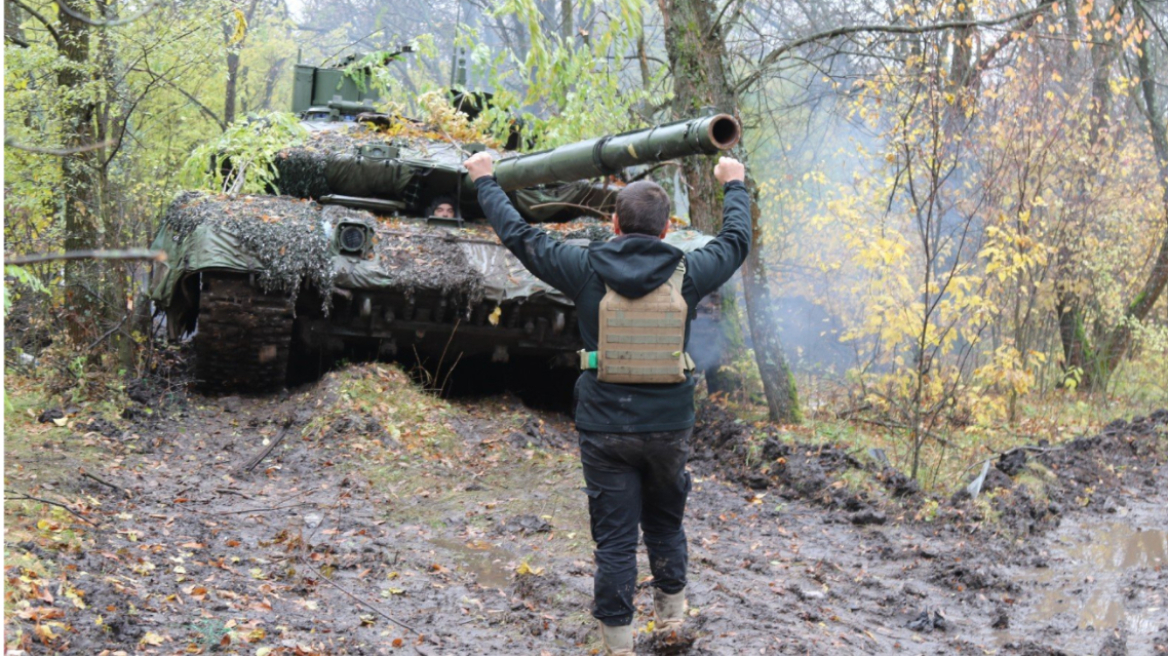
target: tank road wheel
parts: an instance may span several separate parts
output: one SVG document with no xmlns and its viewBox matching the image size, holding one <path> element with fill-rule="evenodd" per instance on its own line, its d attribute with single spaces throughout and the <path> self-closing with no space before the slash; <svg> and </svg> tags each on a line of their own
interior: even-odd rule
<svg viewBox="0 0 1168 656">
<path fill-rule="evenodd" d="M 294 303 L 282 293 L 266 293 L 251 284 L 247 274 L 215 273 L 203 272 L 199 315 L 194 342 L 196 357 L 196 375 L 203 389 L 218 391 L 268 391 L 282 387 L 286 380 L 294 314 Z"/>
</svg>

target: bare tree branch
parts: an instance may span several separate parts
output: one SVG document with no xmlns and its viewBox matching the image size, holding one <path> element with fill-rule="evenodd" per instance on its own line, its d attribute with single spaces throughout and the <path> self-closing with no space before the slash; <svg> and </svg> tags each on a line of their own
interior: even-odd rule
<svg viewBox="0 0 1168 656">
<path fill-rule="evenodd" d="M 119 26 L 133 22 L 148 14 L 158 7 L 159 3 L 152 4 L 139 13 L 127 18 L 101 21 L 95 20 L 88 16 L 75 10 L 67 5 L 63 0 L 56 0 L 59 10 L 78 21 L 91 26 L 102 28 Z"/>
<path fill-rule="evenodd" d="M 727 1 L 710 25 L 703 36 L 703 40 L 708 40 L 711 36 L 720 26 L 722 20 L 730 6 L 735 4 L 740 0 L 727 0 Z"/>
<path fill-rule="evenodd" d="M 134 70 L 148 74 L 156 81 L 160 81 L 164 83 L 181 94 L 205 115 L 218 125 L 221 130 L 226 130 L 226 124 L 211 110 L 191 94 L 171 80 L 163 75 L 155 72 L 148 65 L 144 68 L 136 67 L 132 70 Z"/>
<path fill-rule="evenodd" d="M 760 79 L 769 67 L 781 60 L 788 52 L 808 44 L 843 36 L 860 33 L 907 34 L 920 34 L 959 28 L 982 27 L 993 27 L 1028 18 L 1048 10 L 1055 4 L 1055 0 L 1045 0 L 1037 7 L 1000 18 L 968 21 L 948 21 L 934 24 L 913 26 L 905 25 L 877 24 L 842 26 L 797 39 L 783 45 L 768 53 L 760 61 L 755 71 L 748 75 L 735 86 L 735 93 L 742 94 Z"/>
<path fill-rule="evenodd" d="M 60 47 L 62 41 L 59 33 L 55 28 L 46 18 L 34 9 L 20 0 L 11 0 L 12 3 L 28 13 L 44 26 Z"/>
<path fill-rule="evenodd" d="M 1035 13 L 1023 20 L 1015 31 L 1004 35 L 984 51 L 974 65 L 971 80 L 987 68 L 1002 49 L 1019 39 L 1016 32 L 1029 30 L 1034 25 L 1038 18 L 1039 14 Z"/>
<path fill-rule="evenodd" d="M 1142 2 L 1137 2 L 1137 9 L 1142 17 L 1146 24 L 1151 26 L 1153 30 L 1159 37 L 1162 43 L 1168 47 L 1168 35 L 1160 24 L 1155 21 L 1150 11 L 1149 12 Z M 1142 47 L 1147 47 L 1146 44 Z"/>
<path fill-rule="evenodd" d="M 104 333 L 88 346 L 86 350 L 88 351 L 92 351 L 106 339 L 120 330 L 125 323 L 130 317 L 130 313 L 123 313 L 122 319 L 110 329 Z"/>
<path fill-rule="evenodd" d="M 67 505 L 63 503 L 30 495 L 20 492 L 16 492 L 17 496 L 4 496 L 5 500 L 33 501 L 61 508 L 67 511 L 79 519 L 97 528 L 101 525 L 89 519 Z"/>
<path fill-rule="evenodd" d="M 116 140 L 106 140 L 101 142 L 73 148 L 61 149 L 47 148 L 27 145 L 19 143 L 10 138 L 4 141 L 5 147 L 10 147 L 15 149 L 38 154 L 44 154 L 58 156 L 62 157 L 92 151 L 116 144 Z"/>
<path fill-rule="evenodd" d="M 5 264 L 22 265 L 49 261 L 90 259 L 123 261 L 138 260 L 151 260 L 161 262 L 166 261 L 166 252 L 159 250 L 137 249 L 127 249 L 123 250 L 84 250 L 13 257 L 5 256 Z"/>
</svg>

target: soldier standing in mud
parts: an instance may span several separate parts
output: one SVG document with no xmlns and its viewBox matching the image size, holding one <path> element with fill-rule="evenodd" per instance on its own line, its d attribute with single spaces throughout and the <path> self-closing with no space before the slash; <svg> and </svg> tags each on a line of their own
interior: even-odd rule
<svg viewBox="0 0 1168 656">
<path fill-rule="evenodd" d="M 582 248 L 554 241 L 542 230 L 525 223 L 493 176 L 493 159 L 483 151 L 463 162 L 476 186 L 480 204 L 502 243 L 535 275 L 573 300 L 578 312 L 580 333 L 587 350 L 581 352 L 582 374 L 576 383 L 576 419 L 597 564 L 592 615 L 600 622 L 601 637 L 609 654 L 633 654 L 633 626 L 638 526 L 643 533 L 652 573 L 656 632 L 678 632 L 686 615 L 685 587 L 688 555 L 682 516 L 692 480 L 685 468 L 694 421 L 694 385 L 692 361 L 684 349 L 699 300 L 725 283 L 744 262 L 751 242 L 750 199 L 744 184 L 745 166 L 732 158 L 721 157 L 713 172 L 725 189 L 723 229 L 709 244 L 688 254 L 663 241 L 669 229 L 670 203 L 667 193 L 653 181 L 636 181 L 619 191 L 612 225 L 617 238 Z"/>
</svg>

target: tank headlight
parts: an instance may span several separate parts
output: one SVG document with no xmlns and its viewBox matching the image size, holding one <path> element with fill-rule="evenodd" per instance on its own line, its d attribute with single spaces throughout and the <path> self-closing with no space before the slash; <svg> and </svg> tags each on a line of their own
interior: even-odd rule
<svg viewBox="0 0 1168 656">
<path fill-rule="evenodd" d="M 349 224 L 341 227 L 338 236 L 338 245 L 341 253 L 352 254 L 359 254 L 363 252 L 367 239 L 367 231 L 365 226 Z"/>
</svg>

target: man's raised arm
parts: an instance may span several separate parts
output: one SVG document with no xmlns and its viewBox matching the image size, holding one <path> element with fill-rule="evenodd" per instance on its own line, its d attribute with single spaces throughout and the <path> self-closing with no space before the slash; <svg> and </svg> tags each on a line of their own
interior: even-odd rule
<svg viewBox="0 0 1168 656">
<path fill-rule="evenodd" d="M 491 225 L 504 245 L 537 277 L 575 300 L 587 278 L 586 249 L 566 245 L 549 237 L 546 232 L 527 223 L 522 218 L 493 176 L 493 161 L 488 153 L 480 152 L 467 159 L 464 164 L 476 187 L 479 203 Z"/>
<path fill-rule="evenodd" d="M 723 223 L 719 234 L 705 246 L 687 255 L 687 268 L 700 298 L 717 289 L 731 278 L 747 257 L 752 239 L 751 214 L 751 198 L 744 183 L 745 169 L 742 162 L 722 156 L 715 168 L 715 178 L 724 185 L 723 214 Z"/>
</svg>

